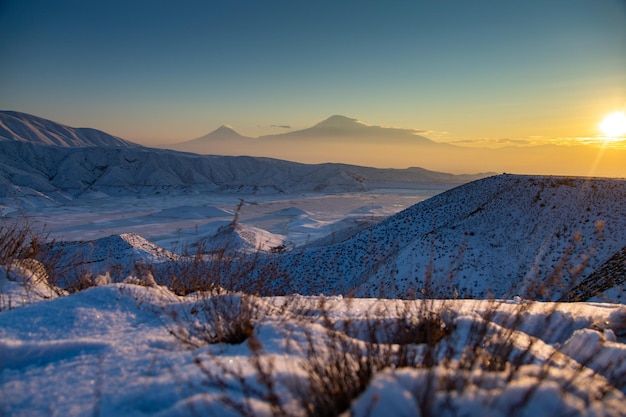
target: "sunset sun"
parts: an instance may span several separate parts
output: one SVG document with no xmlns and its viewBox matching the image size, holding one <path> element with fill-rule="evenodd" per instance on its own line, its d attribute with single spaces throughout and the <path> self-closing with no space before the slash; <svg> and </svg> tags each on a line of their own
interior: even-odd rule
<svg viewBox="0 0 626 417">
<path fill-rule="evenodd" d="M 624 135 L 626 132 L 626 115 L 622 112 L 615 112 L 606 116 L 599 126 L 601 130 L 606 136 L 611 137 L 618 137 Z"/>
</svg>

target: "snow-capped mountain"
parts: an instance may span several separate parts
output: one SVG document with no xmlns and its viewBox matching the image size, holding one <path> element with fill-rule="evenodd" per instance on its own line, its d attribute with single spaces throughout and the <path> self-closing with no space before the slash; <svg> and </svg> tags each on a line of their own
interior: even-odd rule
<svg viewBox="0 0 626 417">
<path fill-rule="evenodd" d="M 410 297 L 422 292 L 427 296 L 459 297 L 516 296 L 544 299 L 555 299 L 597 269 L 626 245 L 626 180 L 500 175 L 465 184 L 413 206 L 338 244 L 301 250 L 296 254 L 287 254 L 271 261 L 292 280 L 274 281 L 268 292 L 297 292 L 307 294 L 350 294 L 359 296 Z"/>
<path fill-rule="evenodd" d="M 216 130 L 202 137 L 177 144 L 162 145 L 163 148 L 206 154 L 263 156 L 307 162 L 327 162 L 331 157 L 331 161 L 346 161 L 341 158 L 337 159 L 337 155 L 355 155 L 380 154 L 390 160 L 404 154 L 410 148 L 413 152 L 422 147 L 435 148 L 444 151 L 457 148 L 450 145 L 437 143 L 419 135 L 420 131 L 368 125 L 355 119 L 339 115 L 335 115 L 309 128 L 280 134 L 262 136 L 257 138 L 242 136 L 229 126 L 222 126 Z M 376 165 L 389 166 L 386 162 Z"/>
<path fill-rule="evenodd" d="M 425 145 L 423 144 L 447 146 L 442 144 L 437 144 L 423 136 L 418 135 L 419 131 L 408 129 L 402 129 L 368 125 L 353 118 L 339 115 L 334 115 L 310 128 L 276 135 L 271 135 L 261 136 L 258 140 L 265 141 L 287 141 L 311 139 L 320 142 L 340 142 L 369 143 L 373 140 L 386 145 Z"/>
<path fill-rule="evenodd" d="M 87 128 L 77 128 L 71 127 L 32 115 L 11 111 L 0 111 L 0 142 L 7 141 L 25 142 L 42 145 L 50 145 L 66 147 L 110 147 L 137 148 L 142 146 L 95 129 Z"/>
<path fill-rule="evenodd" d="M 0 142 L 0 182 L 6 186 L 0 187 L 0 197 L 6 198 L 5 204 L 15 204 L 15 200 L 28 200 L 28 204 L 45 204 L 79 197 L 90 198 L 160 192 L 204 192 L 217 191 L 263 193 L 287 193 L 295 191 L 361 191 L 388 186 L 391 182 L 401 187 L 410 188 L 422 183 L 443 182 L 460 184 L 486 175 L 456 175 L 434 172 L 416 168 L 402 170 L 382 169 L 336 164 L 309 165 L 265 158 L 217 156 L 201 156 L 196 154 L 146 148 L 131 149 L 106 147 L 94 152 L 93 148 L 69 148 L 41 146 L 15 141 Z"/>
</svg>

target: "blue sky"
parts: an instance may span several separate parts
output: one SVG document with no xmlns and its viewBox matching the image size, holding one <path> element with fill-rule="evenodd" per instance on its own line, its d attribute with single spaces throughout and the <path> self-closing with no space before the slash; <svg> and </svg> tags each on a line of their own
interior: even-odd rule
<svg viewBox="0 0 626 417">
<path fill-rule="evenodd" d="M 507 138 L 590 136 L 597 134 L 597 124 L 605 114 L 626 108 L 626 2 L 622 0 L 590 0 L 354 1 L 169 1 L 1 0 L 0 5 L 0 108 L 35 114 L 70 125 L 94 127 L 144 144 L 176 142 L 200 136 L 226 123 L 243 134 L 254 136 L 284 131 L 271 125 L 288 125 L 295 129 L 306 128 L 333 114 L 341 114 L 374 124 L 427 130 L 435 140 L 495 140 Z"/>
</svg>

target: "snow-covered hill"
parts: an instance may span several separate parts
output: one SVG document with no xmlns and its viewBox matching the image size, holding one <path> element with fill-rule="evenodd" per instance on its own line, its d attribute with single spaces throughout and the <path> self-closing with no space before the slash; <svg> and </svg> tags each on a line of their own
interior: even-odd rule
<svg viewBox="0 0 626 417">
<path fill-rule="evenodd" d="M 413 168 L 403 170 L 370 168 L 340 164 L 308 165 L 266 158 L 205 156 L 150 148 L 128 149 L 107 147 L 101 148 L 68 148 L 45 146 L 13 141 L 0 142 L 0 194 L 0 203 L 11 205 L 20 200 L 25 204 L 46 204 L 80 197 L 84 198 L 161 193 L 192 193 L 217 191 L 259 193 L 286 193 L 298 191 L 338 192 L 351 191 L 362 191 L 393 186 L 403 188 L 413 188 L 418 184 L 438 182 L 451 183 L 463 183 L 485 175 L 454 175 Z"/>
<path fill-rule="evenodd" d="M 299 251 L 271 260 L 293 280 L 276 281 L 268 291 L 294 291 L 306 294 L 350 294 L 360 296 L 409 297 L 421 292 L 425 295 L 449 297 L 455 296 L 484 298 L 491 294 L 500 297 L 520 295 L 528 298 L 554 299 L 602 265 L 626 244 L 626 180 L 500 175 L 465 184 L 413 206 L 338 244 Z"/>
<path fill-rule="evenodd" d="M 140 265 L 154 264 L 178 260 L 180 256 L 158 246 L 139 235 L 132 233 L 125 233 L 118 235 L 114 235 L 86 242 L 82 241 L 66 241 L 54 242 L 50 249 L 48 257 L 55 260 L 55 284 L 63 288 L 69 288 L 80 286 L 80 281 L 87 276 L 108 275 L 107 280 L 119 281 L 131 274 L 142 274 L 136 269 Z"/>
<path fill-rule="evenodd" d="M 226 256 L 244 253 L 254 254 L 260 252 L 276 252 L 284 250 L 284 237 L 277 235 L 256 227 L 231 222 L 220 227 L 213 235 L 202 239 L 199 243 L 199 247 L 204 253 L 211 254 L 226 255 Z"/>
<path fill-rule="evenodd" d="M 92 128 L 75 128 L 35 116 L 23 113 L 11 111 L 0 111 L 0 141 L 11 141 L 24 142 L 43 145 L 50 145 L 66 147 L 109 147 L 138 148 L 140 145 Z"/>
</svg>

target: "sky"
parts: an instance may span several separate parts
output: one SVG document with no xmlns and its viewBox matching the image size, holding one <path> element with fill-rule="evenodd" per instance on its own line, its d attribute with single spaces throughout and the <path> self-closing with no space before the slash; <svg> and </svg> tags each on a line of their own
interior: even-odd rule
<svg viewBox="0 0 626 417">
<path fill-rule="evenodd" d="M 179 142 L 203 135 L 226 123 L 242 134 L 255 137 L 309 127 L 336 113 L 371 124 L 423 130 L 428 138 L 439 141 L 488 143 L 506 140 L 547 139 L 598 136 L 598 125 L 607 113 L 626 110 L 626 0 L 536 0 L 514 1 L 493 0 L 331 1 L 246 1 L 242 0 L 206 1 L 191 0 L 169 1 L 0 0 L 0 109 L 22 111 L 76 127 L 93 127 L 145 145 Z"/>
</svg>

